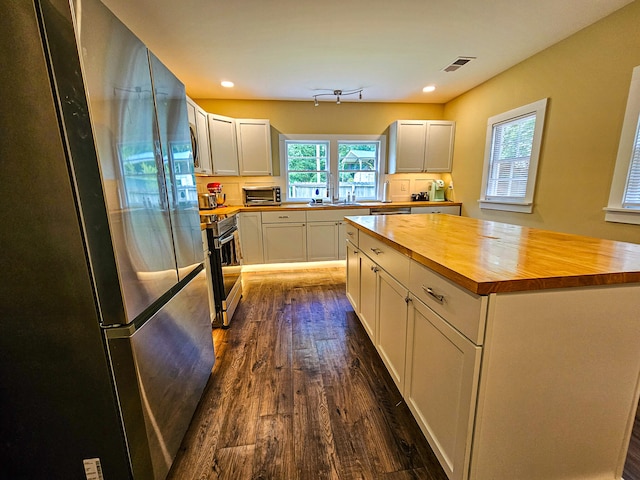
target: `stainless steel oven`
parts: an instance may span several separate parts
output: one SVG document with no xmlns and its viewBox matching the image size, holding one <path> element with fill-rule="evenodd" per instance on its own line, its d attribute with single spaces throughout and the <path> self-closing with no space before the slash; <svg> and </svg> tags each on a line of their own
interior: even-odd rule
<svg viewBox="0 0 640 480">
<path fill-rule="evenodd" d="M 207 242 L 209 249 L 209 262 L 211 277 L 211 287 L 213 291 L 213 302 L 215 306 L 215 319 L 212 323 L 213 327 L 228 327 L 242 295 L 241 270 L 239 254 L 240 249 L 236 214 L 230 215 L 204 215 L 200 217 L 207 225 Z"/>
</svg>

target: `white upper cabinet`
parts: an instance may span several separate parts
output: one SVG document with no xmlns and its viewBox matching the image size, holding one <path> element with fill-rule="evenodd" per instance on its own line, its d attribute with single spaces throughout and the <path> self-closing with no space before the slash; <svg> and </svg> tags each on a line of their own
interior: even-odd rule
<svg viewBox="0 0 640 480">
<path fill-rule="evenodd" d="M 410 120 L 398 120 L 389 127 L 389 162 L 388 173 L 443 172 L 450 172 L 452 164 L 453 146 L 455 127 L 454 121 Z"/>
<path fill-rule="evenodd" d="M 214 175 L 233 176 L 239 175 L 238 155 L 236 133 L 235 119 L 215 114 L 209 114 L 208 120 L 213 172 Z"/>
<path fill-rule="evenodd" d="M 191 99 L 187 96 L 187 109 L 193 145 L 194 167 L 194 171 L 197 173 L 211 174 L 212 172 L 208 125 L 208 114 Z"/>
<path fill-rule="evenodd" d="M 270 121 L 262 119 L 236 119 L 235 123 L 236 129 L 240 175 L 245 176 L 249 176 L 272 175 L 272 165 L 271 142 Z"/>
</svg>

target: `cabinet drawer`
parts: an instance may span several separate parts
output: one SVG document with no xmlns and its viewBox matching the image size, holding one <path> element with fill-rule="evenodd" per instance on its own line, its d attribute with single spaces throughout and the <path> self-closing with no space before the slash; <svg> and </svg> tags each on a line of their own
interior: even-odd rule
<svg viewBox="0 0 640 480">
<path fill-rule="evenodd" d="M 456 215 L 460 215 L 460 206 L 443 205 L 445 206 L 419 207 L 411 207 L 411 214 L 435 213 L 439 213 Z"/>
<path fill-rule="evenodd" d="M 354 246 L 358 247 L 359 245 L 359 230 L 352 225 L 348 223 L 345 222 L 345 235 L 347 240 L 351 242 Z"/>
<path fill-rule="evenodd" d="M 262 212 L 262 223 L 302 223 L 306 222 L 306 211 L 268 211 L 266 212 Z"/>
<path fill-rule="evenodd" d="M 409 272 L 410 258 L 400 253 L 386 244 L 366 234 L 359 234 L 359 246 L 362 252 L 365 254 L 402 284 L 407 286 L 409 279 Z"/>
<path fill-rule="evenodd" d="M 414 261 L 411 261 L 410 269 L 409 290 L 417 297 L 476 345 L 482 345 L 488 297 L 473 294 L 433 271 Z"/>
<path fill-rule="evenodd" d="M 345 216 L 354 216 L 367 214 L 369 210 L 363 209 L 357 209 L 335 208 L 337 209 L 308 210 L 306 213 L 307 217 L 307 221 L 311 222 L 314 221 L 334 221 L 338 222 L 343 220 Z"/>
</svg>

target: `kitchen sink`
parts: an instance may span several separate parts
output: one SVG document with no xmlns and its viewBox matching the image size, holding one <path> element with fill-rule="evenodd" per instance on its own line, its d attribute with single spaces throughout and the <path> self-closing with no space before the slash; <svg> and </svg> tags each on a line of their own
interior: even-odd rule
<svg viewBox="0 0 640 480">
<path fill-rule="evenodd" d="M 309 202 L 309 205 L 318 207 L 325 206 L 357 206 L 361 205 L 360 203 L 356 202 L 351 202 L 342 201 L 338 202 L 323 202 L 321 203 Z"/>
</svg>

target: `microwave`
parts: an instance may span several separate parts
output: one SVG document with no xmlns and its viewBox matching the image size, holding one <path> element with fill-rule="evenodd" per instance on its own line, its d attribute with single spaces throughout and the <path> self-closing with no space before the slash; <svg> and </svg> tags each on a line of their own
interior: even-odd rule
<svg viewBox="0 0 640 480">
<path fill-rule="evenodd" d="M 276 205 L 281 205 L 281 188 L 278 186 L 248 186 L 243 188 L 243 202 L 245 206 Z"/>
</svg>

